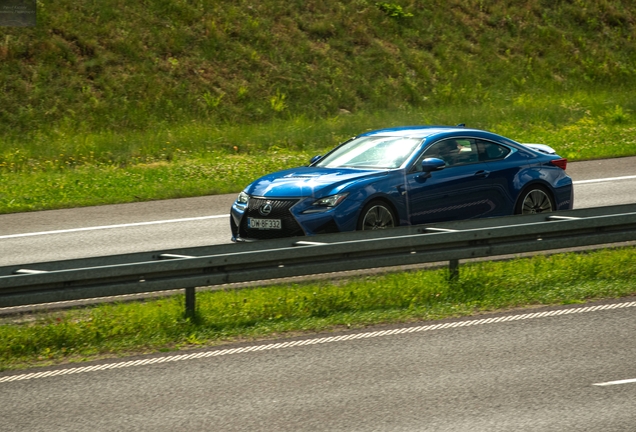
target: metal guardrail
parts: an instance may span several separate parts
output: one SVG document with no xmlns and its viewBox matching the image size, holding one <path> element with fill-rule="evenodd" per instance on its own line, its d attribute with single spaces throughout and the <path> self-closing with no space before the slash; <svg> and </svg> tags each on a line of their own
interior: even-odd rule
<svg viewBox="0 0 636 432">
<path fill-rule="evenodd" d="M 195 287 L 351 270 L 445 261 L 450 262 L 451 275 L 456 275 L 459 260 L 629 241 L 636 240 L 636 204 L 627 205 L 574 210 L 542 214 L 462 221 L 398 228 L 389 230 L 358 232 L 280 239 L 270 241 L 191 248 L 12 266 L 0 267 L 0 307 L 4 307 L 161 291 L 186 288 L 186 313 L 193 314 L 195 309 Z"/>
</svg>

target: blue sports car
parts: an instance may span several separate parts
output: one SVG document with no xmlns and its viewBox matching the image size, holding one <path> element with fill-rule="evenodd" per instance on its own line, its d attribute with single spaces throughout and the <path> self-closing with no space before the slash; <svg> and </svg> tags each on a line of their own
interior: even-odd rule
<svg viewBox="0 0 636 432">
<path fill-rule="evenodd" d="M 546 212 L 568 209 L 573 207 L 573 187 L 571 178 L 565 172 L 567 160 L 558 156 L 549 146 L 538 144 L 521 144 L 499 135 L 481 130 L 459 127 L 420 126 L 391 128 L 364 133 L 345 142 L 323 156 L 315 156 L 308 166 L 276 172 L 257 179 L 242 191 L 232 206 L 230 219 L 233 241 L 299 236 L 358 230 L 381 229 L 402 225 L 411 225 L 463 219 Z"/>
</svg>

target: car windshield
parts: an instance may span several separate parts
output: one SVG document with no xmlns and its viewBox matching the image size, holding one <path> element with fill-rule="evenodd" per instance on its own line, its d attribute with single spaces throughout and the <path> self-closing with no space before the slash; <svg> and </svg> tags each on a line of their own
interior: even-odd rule
<svg viewBox="0 0 636 432">
<path fill-rule="evenodd" d="M 366 136 L 358 138 L 346 143 L 339 147 L 319 161 L 315 166 L 324 167 L 345 167 L 387 169 L 397 168 L 402 165 L 418 146 L 422 140 L 418 138 L 397 137 L 391 136 Z"/>
</svg>

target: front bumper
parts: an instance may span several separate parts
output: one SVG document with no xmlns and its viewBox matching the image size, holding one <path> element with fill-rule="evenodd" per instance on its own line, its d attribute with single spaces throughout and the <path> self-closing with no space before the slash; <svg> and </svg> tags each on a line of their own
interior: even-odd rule
<svg viewBox="0 0 636 432">
<path fill-rule="evenodd" d="M 340 206 L 322 211 L 307 212 L 314 198 L 302 199 L 250 197 L 248 204 L 234 203 L 231 209 L 230 223 L 232 232 L 232 241 L 246 241 L 312 235 L 327 233 L 334 233 L 354 229 L 348 227 L 347 218 L 343 218 L 341 211 L 336 211 Z M 272 219 L 281 219 L 281 229 L 253 229 L 248 227 L 247 218 Z M 265 217 L 258 211 L 264 204 L 270 204 L 271 212 Z"/>
</svg>

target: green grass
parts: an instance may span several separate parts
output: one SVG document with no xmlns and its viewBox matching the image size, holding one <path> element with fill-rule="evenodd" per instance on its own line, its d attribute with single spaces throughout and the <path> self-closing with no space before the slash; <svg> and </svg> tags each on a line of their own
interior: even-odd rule
<svg viewBox="0 0 636 432">
<path fill-rule="evenodd" d="M 603 250 L 580 254 L 562 254 L 521 259 L 505 262 L 487 262 L 466 264 L 461 267 L 459 281 L 448 283 L 448 270 L 425 270 L 311 283 L 296 283 L 258 288 L 198 293 L 196 319 L 183 318 L 183 295 L 138 303 L 105 304 L 81 309 L 4 318 L 0 326 L 0 370 L 67 362 L 72 362 L 137 353 L 186 349 L 199 346 L 212 346 L 228 341 L 275 337 L 302 332 L 311 332 L 349 327 L 357 328 L 380 323 L 395 323 L 465 316 L 496 310 L 534 305 L 551 305 L 577 303 L 595 299 L 632 295 L 636 293 L 636 248 Z"/>
<path fill-rule="evenodd" d="M 259 176 L 280 169 L 306 164 L 313 155 L 322 153 L 353 135 L 372 128 L 411 124 L 456 124 L 460 122 L 497 132 L 522 142 L 537 142 L 551 145 L 571 161 L 599 158 L 636 155 L 636 120 L 631 107 L 636 99 L 636 91 L 616 95 L 605 93 L 573 93 L 566 96 L 521 94 L 513 100 L 490 105 L 485 110 L 455 105 L 440 106 L 433 110 L 409 109 L 340 115 L 321 120 L 311 120 L 301 117 L 291 120 L 276 120 L 266 124 L 243 126 L 215 126 L 199 123 L 148 132 L 134 132 L 81 134 L 49 138 L 41 136 L 26 146 L 13 142 L 0 147 L 0 213 L 73 207 L 237 192 Z"/>
<path fill-rule="evenodd" d="M 417 107 L 452 102 L 479 107 L 493 100 L 529 92 L 568 92 L 601 84 L 618 91 L 632 88 L 636 80 L 636 13 L 630 0 L 610 0 L 599 2 L 525 0 L 521 2 L 486 2 L 482 0 L 402 0 L 395 2 L 317 0 L 268 1 L 228 0 L 156 0 L 142 3 L 119 0 L 38 0 L 37 28 L 0 28 L 0 136 L 28 137 L 41 131 L 65 133 L 148 129 L 193 121 L 245 124 L 303 115 L 313 118 L 330 117 L 343 108 L 352 112 Z"/>
</svg>

